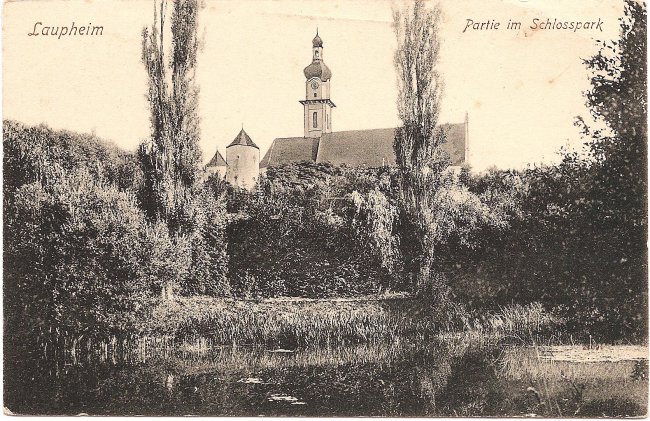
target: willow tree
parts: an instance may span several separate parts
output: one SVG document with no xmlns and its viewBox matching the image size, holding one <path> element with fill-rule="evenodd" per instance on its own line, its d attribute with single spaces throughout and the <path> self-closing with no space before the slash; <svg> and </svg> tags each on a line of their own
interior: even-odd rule
<svg viewBox="0 0 650 421">
<path fill-rule="evenodd" d="M 415 0 L 413 5 L 394 10 L 393 15 L 397 47 L 394 60 L 398 84 L 398 113 L 401 123 L 396 132 L 394 146 L 399 174 L 402 212 L 407 228 L 413 238 L 403 243 L 411 245 L 405 254 L 417 279 L 418 290 L 431 283 L 431 268 L 434 254 L 435 234 L 431 229 L 434 192 L 438 188 L 440 177 L 448 163 L 440 147 L 446 140 L 445 133 L 438 128 L 438 121 L 444 85 L 438 66 L 440 47 L 439 26 L 441 14 L 438 4 L 429 9 L 422 0 Z"/>
</svg>

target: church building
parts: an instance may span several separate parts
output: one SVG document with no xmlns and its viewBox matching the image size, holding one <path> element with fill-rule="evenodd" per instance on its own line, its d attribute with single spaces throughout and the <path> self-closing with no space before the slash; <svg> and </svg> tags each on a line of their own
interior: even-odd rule
<svg viewBox="0 0 650 421">
<path fill-rule="evenodd" d="M 331 98 L 331 84 L 332 72 L 324 62 L 323 41 L 317 33 L 312 42 L 312 62 L 304 69 L 305 83 L 305 99 L 300 101 L 303 106 L 304 133 L 302 137 L 275 138 L 260 162 L 259 149 L 243 130 L 227 148 L 225 161 L 218 151 L 205 168 L 210 173 L 218 173 L 233 185 L 248 188 L 254 186 L 259 174 L 265 172 L 268 167 L 303 161 L 370 168 L 395 165 L 396 161 L 393 146 L 396 128 L 356 130 L 332 132 L 333 110 L 336 106 Z M 444 151 L 448 154 L 453 167 L 459 167 L 467 162 L 468 150 L 468 118 L 466 114 L 464 123 L 441 125 L 447 134 L 447 141 L 443 146 Z"/>
</svg>

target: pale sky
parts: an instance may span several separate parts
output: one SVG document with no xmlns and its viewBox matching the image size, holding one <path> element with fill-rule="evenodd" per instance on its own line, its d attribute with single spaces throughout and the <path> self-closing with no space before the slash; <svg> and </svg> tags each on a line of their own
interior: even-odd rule
<svg viewBox="0 0 650 421">
<path fill-rule="evenodd" d="M 238 1 L 206 0 L 198 21 L 203 44 L 198 60 L 197 79 L 200 87 L 201 145 L 206 163 L 218 148 L 223 153 L 242 125 L 264 154 L 275 137 L 302 136 L 304 87 L 303 68 L 311 62 L 311 42 L 317 27 L 324 43 L 324 61 L 332 71 L 333 131 L 393 127 L 398 124 L 396 109 L 396 78 L 393 66 L 395 41 L 391 25 L 391 7 L 398 3 L 387 1 L 330 1 L 262 0 Z M 578 146 L 583 142 L 573 124 L 575 115 L 587 115 L 582 94 L 589 86 L 587 70 L 580 60 L 595 54 L 595 39 L 617 38 L 619 28 L 618 17 L 622 15 L 622 1 L 504 0 L 480 1 L 442 0 L 443 13 L 441 67 L 446 85 L 441 122 L 462 122 L 466 111 L 469 115 L 470 164 L 478 171 L 490 166 L 522 168 L 528 163 L 556 162 L 558 149 L 568 144 Z M 141 60 L 141 31 L 153 18 L 153 0 L 107 1 L 39 1 L 5 2 L 3 17 L 3 117 L 31 124 L 45 123 L 53 128 L 93 133 L 132 151 L 149 134 L 146 75 Z M 28 36 L 37 21 L 44 26 L 102 25 L 103 36 L 52 37 Z M 567 21 L 602 21 L 602 30 L 529 30 L 533 18 Z M 499 30 L 463 31 L 469 18 L 477 22 L 492 20 L 502 22 Z M 522 30 L 509 30 L 505 27 L 509 19 L 522 22 Z"/>
</svg>

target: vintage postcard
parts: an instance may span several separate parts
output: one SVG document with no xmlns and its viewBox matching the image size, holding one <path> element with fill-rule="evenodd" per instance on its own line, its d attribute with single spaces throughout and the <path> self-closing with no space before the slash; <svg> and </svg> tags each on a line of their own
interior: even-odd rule
<svg viewBox="0 0 650 421">
<path fill-rule="evenodd" d="M 4 413 L 14 415 L 412 417 L 644 417 L 648 411 L 647 4 L 636 0 L 439 0 L 252 0 L 4 1 L 2 16 Z"/>
</svg>

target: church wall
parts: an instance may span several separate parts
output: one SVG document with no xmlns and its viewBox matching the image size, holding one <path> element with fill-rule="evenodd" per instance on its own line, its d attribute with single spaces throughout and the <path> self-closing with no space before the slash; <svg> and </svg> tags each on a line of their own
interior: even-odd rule
<svg viewBox="0 0 650 421">
<path fill-rule="evenodd" d="M 260 154 L 259 149 L 249 146 L 237 145 L 226 148 L 226 161 L 228 165 L 226 173 L 226 180 L 233 185 L 248 189 L 254 188 L 256 182 L 259 177 L 259 171 Z"/>
</svg>

